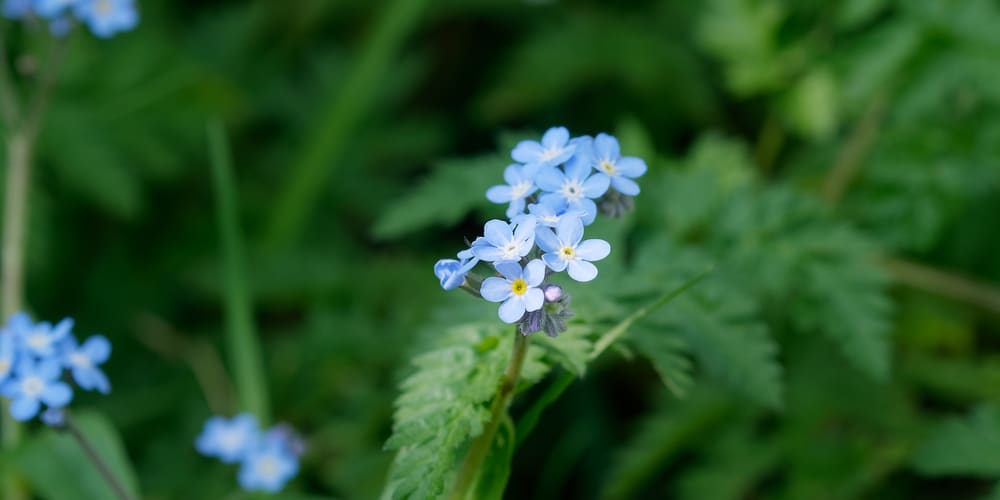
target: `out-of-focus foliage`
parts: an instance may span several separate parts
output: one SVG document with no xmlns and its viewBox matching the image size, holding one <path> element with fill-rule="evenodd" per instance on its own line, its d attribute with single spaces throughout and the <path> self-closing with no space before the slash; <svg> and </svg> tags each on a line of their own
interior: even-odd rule
<svg viewBox="0 0 1000 500">
<path fill-rule="evenodd" d="M 232 469 L 197 456 L 192 441 L 209 413 L 235 411 L 222 341 L 224 289 L 205 132 L 208 117 L 222 117 L 232 144 L 257 330 L 261 333 L 274 421 L 288 421 L 307 436 L 308 450 L 287 498 L 377 498 L 387 483 L 400 495 L 442 492 L 490 397 L 490 378 L 504 369 L 511 339 L 489 308 L 477 308 L 460 292 L 441 292 L 430 270 L 435 259 L 450 256 L 504 208 L 484 202 L 485 187 L 500 181 L 510 142 L 563 123 L 575 134 L 615 132 L 627 153 L 648 159 L 635 214 L 592 227 L 614 246 L 596 282 L 568 287 L 577 315 L 571 335 L 532 341 L 533 370 L 510 411 L 516 424 L 567 371 L 575 381 L 543 411 L 531 435 L 501 434 L 516 441 L 506 498 L 855 499 L 985 498 L 999 491 L 997 404 L 1000 400 L 1000 231 L 1000 6 L 994 0 L 870 0 L 550 1 L 146 1 L 138 30 L 109 41 L 72 35 L 43 132 L 31 196 L 27 299 L 39 317 L 74 316 L 81 330 L 105 332 L 117 350 L 107 368 L 115 390 L 107 399 L 82 395 L 73 405 L 98 410 L 117 428 L 145 499 L 224 498 L 237 488 Z M 619 344 L 588 364 L 592 340 L 645 304 L 711 267 L 707 278 L 628 330 Z M 30 86 L 49 48 L 47 34 L 4 23 L 11 68 Z M 28 468 L 50 435 L 32 428 L 32 435 L 2 466 Z M 55 469 L 24 475 L 33 484 L 55 483 Z M 302 229 L 286 215 L 305 213 Z"/>
</svg>

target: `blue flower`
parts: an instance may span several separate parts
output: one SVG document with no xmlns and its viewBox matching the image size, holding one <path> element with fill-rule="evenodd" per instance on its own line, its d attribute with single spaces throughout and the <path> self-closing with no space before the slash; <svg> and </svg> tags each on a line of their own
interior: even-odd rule
<svg viewBox="0 0 1000 500">
<path fill-rule="evenodd" d="M 251 491 L 261 491 L 273 493 L 281 490 L 285 485 L 298 471 L 298 458 L 283 446 L 260 446 L 251 451 L 242 462 L 238 476 L 239 483 L 244 490 Z"/>
<path fill-rule="evenodd" d="M 234 463 L 243 459 L 257 446 L 259 439 L 259 431 L 256 417 L 247 413 L 242 413 L 229 420 L 219 417 L 213 417 L 206 421 L 202 433 L 197 437 L 195 445 L 197 450 L 205 456 L 216 457 L 225 463 Z"/>
<path fill-rule="evenodd" d="M 62 360 L 65 366 L 70 369 L 74 379 L 79 386 L 86 390 L 96 390 L 107 395 L 110 391 L 110 384 L 106 376 L 97 366 L 108 360 L 111 352 L 111 344 L 104 336 L 96 335 L 86 340 L 81 346 L 78 345 L 76 339 L 69 335 L 62 343 Z"/>
<path fill-rule="evenodd" d="M 525 205 L 525 199 L 537 190 L 531 175 L 530 169 L 525 166 L 514 164 L 507 167 L 504 172 L 504 178 L 508 185 L 496 185 L 489 188 L 486 193 L 487 199 L 494 203 L 510 203 L 506 212 L 507 218 L 512 218 L 524 211 Z"/>
<path fill-rule="evenodd" d="M 576 146 L 570 142 L 570 136 L 568 130 L 564 127 L 552 127 L 545 132 L 540 142 L 527 140 L 519 142 L 512 151 L 512 158 L 528 167 L 528 173 L 531 177 L 539 168 L 549 166 L 556 166 L 565 162 L 573 155 Z"/>
<path fill-rule="evenodd" d="M 72 391 L 69 385 L 59 380 L 62 373 L 62 367 L 56 359 L 44 359 L 38 362 L 26 357 L 19 360 L 15 372 L 15 378 L 7 380 L 0 389 L 4 396 L 13 400 L 10 407 L 11 414 L 16 420 L 25 421 L 35 417 L 41 409 L 41 403 L 45 403 L 48 407 L 60 408 L 69 403 L 72 398 Z"/>
<path fill-rule="evenodd" d="M 9 319 L 8 328 L 13 332 L 17 339 L 28 353 L 40 358 L 47 358 L 55 355 L 57 344 L 68 335 L 73 327 L 73 319 L 65 318 L 53 327 L 47 322 L 33 323 L 26 313 L 17 313 Z"/>
<path fill-rule="evenodd" d="M 555 167 L 547 167 L 540 170 L 536 177 L 536 184 L 543 190 L 548 192 L 540 197 L 541 202 L 565 211 L 578 211 L 583 213 L 583 221 L 587 226 L 596 218 L 597 208 L 593 199 L 601 197 L 608 189 L 611 180 L 607 175 L 593 172 L 590 153 L 586 151 L 589 141 L 581 141 L 578 145 L 578 151 L 565 166 L 565 172 Z"/>
<path fill-rule="evenodd" d="M 40 16 L 51 19 L 61 15 L 65 11 L 77 3 L 77 0 L 36 0 L 34 3 L 34 9 Z"/>
<path fill-rule="evenodd" d="M 528 207 L 529 214 L 535 216 L 539 225 L 550 227 L 556 227 L 560 220 L 567 216 L 574 216 L 582 218 L 585 214 L 582 212 L 568 212 L 564 210 L 559 210 L 551 205 L 551 199 L 549 203 L 544 203 L 530 204 Z"/>
<path fill-rule="evenodd" d="M 139 17 L 133 0 L 78 0 L 75 11 L 82 22 L 86 23 L 95 36 L 102 38 L 108 38 L 119 32 L 132 30 L 138 23 Z"/>
<path fill-rule="evenodd" d="M 483 239 L 474 242 L 471 249 L 475 256 L 486 262 L 507 261 L 516 261 L 525 256 L 530 252 L 534 245 L 536 221 L 533 216 L 526 216 L 518 219 L 518 223 L 510 224 L 496 219 L 488 221 L 485 225 Z"/>
<path fill-rule="evenodd" d="M 21 19 L 32 13 L 35 0 L 4 0 L 2 7 L 2 14 L 5 18 L 12 19 Z"/>
<path fill-rule="evenodd" d="M 483 298 L 491 302 L 502 302 L 498 313 L 501 320 L 507 323 L 517 322 L 525 313 L 539 310 L 544 302 L 544 294 L 538 287 L 545 278 L 545 265 L 541 260 L 535 259 L 527 264 L 523 270 L 517 262 L 506 261 L 495 264 L 496 269 L 504 277 L 492 277 L 485 279 L 480 290 Z"/>
<path fill-rule="evenodd" d="M 39 418 L 42 422 L 51 427 L 62 427 L 65 423 L 65 411 L 61 408 L 49 408 L 42 412 Z"/>
<path fill-rule="evenodd" d="M 545 263 L 554 271 L 559 272 L 567 270 L 570 277 L 577 281 L 584 282 L 593 280 L 598 275 L 598 269 L 590 262 L 600 260 L 608 256 L 610 252 L 610 246 L 606 241 L 599 239 L 582 240 L 584 229 L 582 221 L 576 217 L 565 217 L 560 222 L 554 235 L 550 229 L 542 227 L 537 230 L 536 240 L 540 248 L 546 252 L 542 257 Z"/>
<path fill-rule="evenodd" d="M 58 38 L 62 38 L 69 34 L 73 26 L 73 22 L 70 17 L 60 16 L 51 20 L 49 24 L 49 30 L 52 35 Z"/>
<path fill-rule="evenodd" d="M 620 146 L 618 140 L 612 136 L 602 133 L 597 136 L 593 144 L 593 166 L 599 171 L 610 177 L 611 187 L 625 195 L 634 196 L 640 193 L 639 185 L 632 179 L 642 176 L 647 170 L 647 166 L 642 159 L 634 157 L 622 157 L 620 153 Z"/>
<path fill-rule="evenodd" d="M 6 381 L 13 371 L 17 357 L 17 347 L 14 335 L 6 330 L 0 331 L 0 383 Z"/>
<path fill-rule="evenodd" d="M 440 281 L 441 285 L 444 290 L 452 290 L 458 288 L 464 283 L 467 273 L 479 262 L 479 258 L 473 256 L 471 249 L 458 253 L 461 260 L 449 259 L 442 259 L 437 261 L 434 267 L 434 272 Z"/>
</svg>

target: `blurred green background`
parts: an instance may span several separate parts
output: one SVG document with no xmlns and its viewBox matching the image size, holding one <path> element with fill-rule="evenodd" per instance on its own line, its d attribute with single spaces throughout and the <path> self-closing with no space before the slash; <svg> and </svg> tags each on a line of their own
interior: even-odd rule
<svg viewBox="0 0 1000 500">
<path fill-rule="evenodd" d="M 287 490 L 324 497 L 377 498 L 393 456 L 381 448 L 391 431 L 393 402 L 412 355 L 421 351 L 468 297 L 441 292 L 430 268 L 480 232 L 482 221 L 503 214 L 483 198 L 486 187 L 499 182 L 512 143 L 564 124 L 576 135 L 610 132 L 650 165 L 634 215 L 594 229 L 612 242 L 616 256 L 596 282 L 571 287 L 593 322 L 623 318 L 640 298 L 713 263 L 714 275 L 694 293 L 636 328 L 624 348 L 601 358 L 547 413 L 515 457 L 507 498 L 850 499 L 985 498 L 1000 478 L 1000 101 L 1000 3 L 989 0 L 900 0 L 516 1 L 512 0 L 276 1 L 144 1 L 139 30 L 103 42 L 81 32 L 73 35 L 42 135 L 30 204 L 27 301 L 38 318 L 75 317 L 79 333 L 104 332 L 113 342 L 111 397 L 80 394 L 73 406 L 98 409 L 120 430 L 147 499 L 222 498 L 235 489 L 235 469 L 196 455 L 192 441 L 209 414 L 234 410 L 225 341 L 225 284 L 205 124 L 221 118 L 231 144 L 255 323 L 260 335 L 274 421 L 290 421 L 309 441 L 301 472 Z M 29 87 L 48 38 L 8 23 L 3 30 L 15 70 Z"/>
</svg>

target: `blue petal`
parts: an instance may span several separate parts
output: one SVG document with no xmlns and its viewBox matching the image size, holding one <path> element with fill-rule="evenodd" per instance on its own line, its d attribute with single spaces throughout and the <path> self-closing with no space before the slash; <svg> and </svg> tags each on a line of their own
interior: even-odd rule
<svg viewBox="0 0 1000 500">
<path fill-rule="evenodd" d="M 559 239 L 552 232 L 548 227 L 539 227 L 536 231 L 536 238 L 535 242 L 544 252 L 556 252 L 561 246 Z"/>
<path fill-rule="evenodd" d="M 531 163 L 537 160 L 543 151 L 542 145 L 535 141 L 520 141 L 512 151 L 511 155 L 514 160 L 523 163 Z"/>
<path fill-rule="evenodd" d="M 587 197 L 574 202 L 567 210 L 582 213 L 581 217 L 584 225 L 589 225 L 593 223 L 597 214 L 597 208 L 595 202 Z"/>
<path fill-rule="evenodd" d="M 567 215 L 562 218 L 557 226 L 556 234 L 562 245 L 575 247 L 579 243 L 582 238 L 584 230 L 583 222 L 580 217 L 571 216 Z"/>
<path fill-rule="evenodd" d="M 616 165 L 617 170 L 622 176 L 633 178 L 639 177 L 645 174 L 647 170 L 647 165 L 642 159 L 635 157 L 624 157 L 619 160 Z"/>
<path fill-rule="evenodd" d="M 69 334 L 75 322 L 70 318 L 65 318 L 62 320 L 51 329 L 50 335 L 53 340 L 58 340 Z"/>
<path fill-rule="evenodd" d="M 610 254 L 611 248 L 609 243 L 600 239 L 590 239 L 580 243 L 576 249 L 576 256 L 580 259 L 588 261 L 596 261 L 604 259 Z"/>
<path fill-rule="evenodd" d="M 569 141 L 570 135 L 568 130 L 564 127 L 552 127 L 545 132 L 542 138 L 542 146 L 546 149 L 553 149 L 565 146 Z"/>
<path fill-rule="evenodd" d="M 446 279 L 458 270 L 461 265 L 459 261 L 452 259 L 439 259 L 434 266 L 434 273 L 437 278 L 443 282 Z"/>
<path fill-rule="evenodd" d="M 526 203 L 524 198 L 519 198 L 511 201 L 509 206 L 506 211 L 507 217 L 513 219 L 518 216 L 522 214 Z"/>
<path fill-rule="evenodd" d="M 522 268 L 516 261 L 502 261 L 495 264 L 496 270 L 508 280 L 512 281 L 522 277 Z"/>
<path fill-rule="evenodd" d="M 498 314 L 500 319 L 506 323 L 514 323 L 521 319 L 525 311 L 525 305 L 522 299 L 516 296 L 511 296 L 499 307 Z"/>
<path fill-rule="evenodd" d="M 528 215 L 519 221 L 513 235 L 513 239 L 520 244 L 525 245 L 530 248 L 534 243 L 535 231 L 537 224 L 537 220 L 534 216 Z"/>
<path fill-rule="evenodd" d="M 567 204 L 565 197 L 560 193 L 547 193 L 540 196 L 540 203 L 553 207 L 556 212 L 560 212 L 566 210 Z"/>
<path fill-rule="evenodd" d="M 583 260 L 573 260 L 568 263 L 568 274 L 575 280 L 581 282 L 587 282 L 592 280 L 597 276 L 598 271 L 595 265 Z"/>
<path fill-rule="evenodd" d="M 15 420 L 22 421 L 26 421 L 31 419 L 36 416 L 40 409 L 40 403 L 37 398 L 21 397 L 20 398 L 14 399 L 10 407 L 10 413 Z"/>
<path fill-rule="evenodd" d="M 590 155 L 576 154 L 568 161 L 565 168 L 566 170 L 565 174 L 566 178 L 582 183 L 593 170 L 593 162 Z"/>
<path fill-rule="evenodd" d="M 540 260 L 533 258 L 525 267 L 523 276 L 529 287 L 536 287 L 541 284 L 545 277 L 545 264 Z"/>
<path fill-rule="evenodd" d="M 499 248 L 492 246 L 475 246 L 471 248 L 476 258 L 486 262 L 494 262 L 502 259 L 505 253 Z"/>
<path fill-rule="evenodd" d="M 538 187 L 544 191 L 553 192 L 559 190 L 566 181 L 566 177 L 562 171 L 555 167 L 550 167 L 541 168 L 535 177 L 535 182 Z"/>
<path fill-rule="evenodd" d="M 59 360 L 53 359 L 44 359 L 36 365 L 36 374 L 41 378 L 47 381 L 55 380 L 62 375 L 62 365 Z"/>
<path fill-rule="evenodd" d="M 55 382 L 49 384 L 41 395 L 41 400 L 45 402 L 48 406 L 57 408 L 62 407 L 68 404 L 72 398 L 73 393 L 69 386 L 63 382 Z"/>
<path fill-rule="evenodd" d="M 614 188 L 616 190 L 623 194 L 630 196 L 634 196 L 640 194 L 640 188 L 636 182 L 623 176 L 616 176 L 611 179 L 611 184 Z"/>
<path fill-rule="evenodd" d="M 542 256 L 542 258 L 547 265 L 555 272 L 561 272 L 566 269 L 567 261 L 562 258 L 558 253 L 553 252 L 551 253 L 547 253 Z"/>
<path fill-rule="evenodd" d="M 610 135 L 603 133 L 599 133 L 594 141 L 594 146 L 595 154 L 598 160 L 608 160 L 614 162 L 620 157 L 620 148 L 618 140 Z"/>
<path fill-rule="evenodd" d="M 503 185 L 496 185 L 489 188 L 486 193 L 486 198 L 493 203 L 506 203 L 511 201 L 512 197 L 512 190 L 511 186 Z"/>
<path fill-rule="evenodd" d="M 544 293 L 539 288 L 532 288 L 527 291 L 523 298 L 526 311 L 537 311 L 544 305 Z"/>
<path fill-rule="evenodd" d="M 484 238 L 492 245 L 498 247 L 503 246 L 513 239 L 513 233 L 509 224 L 500 220 L 495 219 L 487 222 L 484 227 Z"/>
<path fill-rule="evenodd" d="M 484 299 L 491 302 L 500 302 L 506 300 L 512 293 L 511 283 L 505 279 L 497 277 L 489 277 L 483 281 L 480 292 Z"/>
<path fill-rule="evenodd" d="M 507 184 L 512 185 L 519 183 L 522 179 L 520 178 L 522 177 L 520 172 L 522 168 L 519 164 L 511 164 L 506 167 L 503 174 L 504 179 Z"/>
<path fill-rule="evenodd" d="M 583 184 L 584 195 L 588 198 L 598 198 L 606 193 L 610 184 L 610 177 L 603 173 L 596 173 L 585 181 Z"/>
</svg>

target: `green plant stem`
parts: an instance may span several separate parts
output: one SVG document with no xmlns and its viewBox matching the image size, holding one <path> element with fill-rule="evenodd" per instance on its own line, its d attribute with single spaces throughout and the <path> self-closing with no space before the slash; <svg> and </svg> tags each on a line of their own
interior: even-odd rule
<svg viewBox="0 0 1000 500">
<path fill-rule="evenodd" d="M 974 281 L 956 274 L 929 267 L 919 263 L 899 258 L 883 258 L 883 264 L 897 283 L 905 285 L 957 301 L 977 306 L 1000 316 L 1000 289 L 990 284 Z"/>
<path fill-rule="evenodd" d="M 512 397 L 517 384 L 529 344 L 527 336 L 520 334 L 515 327 L 514 333 L 515 337 L 512 356 L 491 406 L 489 422 L 481 435 L 476 438 L 471 444 L 460 469 L 450 496 L 451 500 L 465 500 L 485 457 L 493 443 L 494 437 L 501 422 L 503 414 L 506 410 Z"/>
<path fill-rule="evenodd" d="M 105 461 L 99 454 L 93 445 L 75 424 L 68 411 L 64 413 L 64 427 L 77 442 L 81 448 L 105 480 L 114 491 L 120 500 L 133 500 L 133 498 Z"/>
<path fill-rule="evenodd" d="M 265 425 L 269 419 L 269 400 L 263 373 L 260 348 L 252 315 L 251 298 L 246 278 L 246 269 L 238 216 L 238 206 L 230 152 L 222 123 L 214 119 L 208 125 L 208 135 L 214 184 L 216 192 L 217 211 L 223 257 L 228 353 L 231 361 L 238 398 L 242 409 L 252 413 Z"/>
<path fill-rule="evenodd" d="M 822 188 L 822 197 L 832 205 L 836 205 L 845 193 L 850 184 L 858 174 L 866 156 L 874 145 L 887 110 L 889 99 L 888 92 L 883 91 L 875 96 L 866 109 L 864 114 L 839 152 L 834 163 L 824 181 Z"/>
</svg>

